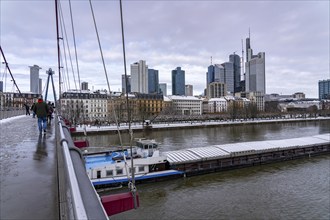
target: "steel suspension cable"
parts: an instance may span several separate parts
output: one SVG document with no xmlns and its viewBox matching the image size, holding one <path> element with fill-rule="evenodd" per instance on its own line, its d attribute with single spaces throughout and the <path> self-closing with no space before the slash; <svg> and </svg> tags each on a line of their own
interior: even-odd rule
<svg viewBox="0 0 330 220">
<path fill-rule="evenodd" d="M 110 97 L 110 100 L 112 100 L 111 90 L 106 67 L 105 64 L 103 53 L 100 40 L 97 26 L 96 21 L 92 4 L 91 0 L 89 0 L 91 11 L 93 19 L 95 30 L 97 37 L 99 48 L 102 60 L 104 71 L 108 88 Z M 121 134 L 120 131 L 118 124 L 118 120 L 116 116 L 115 107 L 114 109 L 114 114 L 116 125 L 117 130 L 119 137 L 121 146 L 123 145 L 122 140 Z"/>
<path fill-rule="evenodd" d="M 1 80 L 2 82 L 5 76 L 6 72 L 6 69 L 7 71 L 6 65 L 3 72 L 1 75 Z M 4 65 L 4 62 L 3 63 Z M 1 64 L 2 64 L 2 63 L 1 62 Z M 1 70 L 1 69 L 0 68 L 0 70 Z"/>
<path fill-rule="evenodd" d="M 4 86 L 4 93 L 6 91 L 7 77 L 7 69 L 5 66 L 4 75 L 5 78 L 4 83 L 5 81 Z"/>
<path fill-rule="evenodd" d="M 125 43 L 124 30 L 123 17 L 122 4 L 122 0 L 119 0 L 120 6 L 121 23 L 122 41 L 123 50 L 124 70 L 125 77 L 126 95 L 126 106 L 128 115 L 129 127 L 130 140 L 131 160 L 132 179 L 132 183 L 131 190 L 133 194 L 134 200 L 134 208 L 137 208 L 136 187 L 135 189 L 135 178 L 133 157 L 133 149 L 132 145 L 133 139 L 133 132 L 131 126 L 131 111 L 129 107 L 129 103 L 128 92 L 127 87 L 128 89 L 127 74 L 126 62 Z"/>
<path fill-rule="evenodd" d="M 62 20 L 61 20 L 63 24 L 62 24 L 64 31 L 63 33 L 63 29 L 62 31 L 62 35 L 64 34 L 65 36 L 65 38 L 63 40 L 65 39 L 66 45 L 68 49 L 68 53 L 71 66 L 71 69 L 74 81 L 75 88 L 77 91 L 77 87 L 75 73 L 73 65 L 72 58 L 70 50 L 70 47 L 67 34 L 66 27 L 63 14 L 61 4 L 60 5 L 60 13 Z M 67 76 L 68 78 L 68 80 L 70 83 L 69 74 Z M 70 71 L 68 71 L 68 66 L 67 69 L 68 73 Z M 63 46 L 64 48 L 66 47 L 64 46 Z"/>
<path fill-rule="evenodd" d="M 3 59 L 4 59 L 4 63 L 10 74 L 13 81 L 13 83 L 16 87 L 20 95 L 21 95 L 21 93 L 20 89 L 19 89 L 17 84 L 12 74 L 6 59 L 3 51 L 1 46 L 0 45 L 0 49 Z"/>
<path fill-rule="evenodd" d="M 66 68 L 63 68 L 62 73 L 63 85 L 62 86 L 64 91 L 67 91 L 68 85 L 68 83 L 65 76 L 67 75 L 67 73 L 65 69 Z M 60 59 L 61 59 L 61 63 L 63 63 L 63 57 L 61 54 Z"/>
<path fill-rule="evenodd" d="M 110 101 L 112 101 L 112 97 L 111 93 L 110 84 L 108 78 L 107 70 L 105 64 L 103 53 L 100 40 L 95 16 L 91 0 L 89 0 L 90 6 L 94 24 L 95 30 L 97 37 L 99 48 L 102 60 L 104 71 L 106 79 L 110 97 Z M 116 111 L 114 107 L 112 111 L 114 115 L 116 126 L 120 142 L 120 145 L 123 151 L 123 145 L 121 133 L 119 127 L 118 119 L 116 115 Z M 123 154 L 123 155 L 127 177 L 129 180 L 129 173 L 127 167 L 127 162 L 125 154 Z M 131 153 L 132 155 L 132 152 Z"/>
<path fill-rule="evenodd" d="M 65 64 L 65 68 L 63 68 L 63 71 L 66 71 L 66 75 L 64 72 L 65 76 L 62 78 L 66 79 L 67 83 L 67 89 L 71 90 L 70 89 L 70 84 L 69 71 L 67 59 L 66 54 L 66 49 L 64 41 L 66 40 L 67 43 L 67 37 L 65 25 L 64 19 L 62 11 L 61 4 L 59 5 L 60 11 L 59 9 L 60 15 L 60 23 L 62 38 L 62 43 L 64 58 Z M 71 61 L 71 66 L 73 73 L 73 77 L 74 75 L 74 74 L 72 62 L 71 55 L 69 49 L 68 49 L 70 61 Z M 75 78 L 74 76 L 74 81 L 76 87 L 76 83 Z M 63 36 L 65 33 L 66 38 L 63 38 Z M 64 32 L 63 30 L 64 28 Z M 69 45 L 68 46 L 69 48 Z M 77 87 L 76 88 L 77 90 Z"/>
<path fill-rule="evenodd" d="M 80 76 L 79 69 L 78 58 L 76 46 L 75 34 L 74 29 L 72 10 L 71 4 L 71 0 L 69 0 L 69 6 L 70 10 L 71 22 L 72 27 L 73 39 L 74 43 L 75 55 L 76 61 L 77 71 L 78 77 L 79 89 L 81 92 Z"/>
<path fill-rule="evenodd" d="M 4 89 L 5 87 L 4 91 L 6 91 L 6 87 L 7 73 L 7 69 L 5 65 L 4 69 L 1 79 L 1 81 L 3 81 L 5 86 Z"/>
<path fill-rule="evenodd" d="M 56 22 L 56 26 L 57 44 L 57 51 L 58 65 L 59 83 L 59 103 L 58 101 L 60 112 L 61 110 L 61 100 L 60 102 L 61 96 L 61 70 L 60 53 L 60 40 L 59 33 L 58 16 L 58 2 L 59 1 L 55 0 L 55 6 Z M 54 88 L 53 88 L 54 94 L 55 104 L 56 106 L 56 101 L 55 88 Z M 46 100 L 47 98 L 47 94 L 48 90 L 46 93 Z M 54 85 L 53 83 L 53 87 L 54 87 Z"/>
</svg>

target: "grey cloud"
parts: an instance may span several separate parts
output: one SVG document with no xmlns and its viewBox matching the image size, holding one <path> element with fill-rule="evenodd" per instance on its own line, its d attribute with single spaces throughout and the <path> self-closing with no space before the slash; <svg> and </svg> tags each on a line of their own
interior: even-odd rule
<svg viewBox="0 0 330 220">
<path fill-rule="evenodd" d="M 186 71 L 187 84 L 193 84 L 195 94 L 200 94 L 205 87 L 205 74 L 212 55 L 214 63 L 221 63 L 227 61 L 229 54 L 235 52 L 241 56 L 241 38 L 245 40 L 251 27 L 251 42 L 254 53 L 266 52 L 266 75 L 267 91 L 290 94 L 299 91 L 305 92 L 308 97 L 317 97 L 317 80 L 329 78 L 329 2 L 323 1 L 123 1 L 123 5 L 127 62 L 128 72 L 130 64 L 141 59 L 146 60 L 150 68 L 160 69 L 160 81 L 166 81 L 170 86 L 170 71 L 178 66 L 182 66 Z M 18 65 L 26 66 L 37 64 L 45 68 L 51 67 L 56 69 L 57 61 L 55 20 L 54 13 L 54 3 L 50 1 L 0 1 L 1 16 L 1 36 L 0 41 L 9 61 L 17 71 L 22 72 Z M 121 75 L 124 71 L 122 50 L 119 5 L 118 1 L 92 1 L 96 18 L 106 64 L 115 89 L 120 88 Z M 75 30 L 82 81 L 89 81 L 96 86 L 102 86 L 104 74 L 88 1 L 72 1 Z M 65 19 L 71 48 L 73 48 L 71 25 L 68 15 L 68 1 L 61 1 L 61 5 Z M 91 78 L 91 73 L 98 77 Z"/>
</svg>

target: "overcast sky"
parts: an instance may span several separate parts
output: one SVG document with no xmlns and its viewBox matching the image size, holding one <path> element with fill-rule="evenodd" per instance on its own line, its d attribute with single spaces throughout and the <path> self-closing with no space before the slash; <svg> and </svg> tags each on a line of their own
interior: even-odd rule
<svg viewBox="0 0 330 220">
<path fill-rule="evenodd" d="M 130 74 L 130 64 L 145 59 L 149 68 L 159 70 L 159 83 L 167 83 L 169 95 L 171 92 L 171 71 L 179 66 L 185 71 L 186 83 L 193 85 L 195 95 L 201 94 L 206 86 L 206 76 L 207 68 L 211 63 L 211 55 L 214 64 L 220 64 L 229 60 L 229 55 L 235 53 L 241 56 L 243 39 L 245 52 L 245 40 L 251 32 L 251 46 L 254 53 L 266 52 L 266 93 L 292 94 L 296 92 L 304 92 L 307 98 L 318 98 L 318 80 L 330 79 L 329 68 L 329 1 L 203 1 L 157 0 L 141 1 L 123 1 L 123 11 L 127 66 L 127 73 Z M 47 77 L 46 71 L 49 67 L 55 70 L 54 82 L 58 88 L 57 53 L 55 15 L 55 2 L 48 0 L 0 0 L 0 15 L 1 33 L 0 43 L 15 79 L 21 91 L 29 91 L 29 67 L 35 64 L 41 66 L 40 77 L 45 85 Z M 78 61 L 79 65 L 80 81 L 88 81 L 90 89 L 107 89 L 106 79 L 99 50 L 90 7 L 88 0 L 71 0 Z M 111 90 L 119 91 L 121 87 L 121 76 L 124 72 L 120 19 L 119 1 L 93 0 L 93 6 L 106 65 Z M 73 43 L 71 23 L 69 12 L 69 1 L 60 1 L 67 34 L 63 39 L 70 44 L 76 81 L 78 81 Z M 0 80 L 5 81 L 6 91 L 14 91 L 9 74 L 5 74 L 5 66 L 1 57 Z M 73 73 L 69 72 L 70 89 L 75 89 Z M 67 59 L 69 69 L 71 69 L 70 59 Z"/>
</svg>

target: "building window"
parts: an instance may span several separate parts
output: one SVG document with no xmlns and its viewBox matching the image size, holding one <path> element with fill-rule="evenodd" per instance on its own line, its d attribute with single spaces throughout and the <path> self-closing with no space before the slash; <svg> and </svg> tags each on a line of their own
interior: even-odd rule
<svg viewBox="0 0 330 220">
<path fill-rule="evenodd" d="M 106 170 L 106 176 L 113 176 L 113 170 Z"/>
</svg>

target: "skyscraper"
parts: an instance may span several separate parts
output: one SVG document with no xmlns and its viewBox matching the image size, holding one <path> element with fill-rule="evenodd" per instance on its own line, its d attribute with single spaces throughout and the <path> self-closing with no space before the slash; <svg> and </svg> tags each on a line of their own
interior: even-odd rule
<svg viewBox="0 0 330 220">
<path fill-rule="evenodd" d="M 88 90 L 88 82 L 82 82 L 81 85 L 81 90 Z"/>
<path fill-rule="evenodd" d="M 37 65 L 33 65 L 35 66 L 30 66 L 30 92 L 37 94 L 41 94 L 40 91 L 41 88 L 39 88 L 39 83 L 40 85 L 39 78 L 39 71 L 41 68 Z"/>
<path fill-rule="evenodd" d="M 215 78 L 215 72 L 213 64 L 212 66 L 211 64 L 208 68 L 208 72 L 206 74 L 206 81 L 207 85 L 215 81 L 214 76 Z"/>
<path fill-rule="evenodd" d="M 193 85 L 185 85 L 185 95 L 188 96 L 193 96 Z"/>
<path fill-rule="evenodd" d="M 159 79 L 158 70 L 150 69 L 148 69 L 148 93 L 151 94 L 158 94 L 159 92 Z"/>
<path fill-rule="evenodd" d="M 319 100 L 330 99 L 330 79 L 326 80 L 321 80 L 318 82 L 319 92 Z"/>
<path fill-rule="evenodd" d="M 182 68 L 181 67 L 178 67 L 174 70 L 172 70 L 172 95 L 185 95 L 185 71 L 180 69 Z"/>
<path fill-rule="evenodd" d="M 241 74 L 241 65 L 240 56 L 239 56 L 236 54 L 231 54 L 229 57 L 229 61 L 234 64 L 233 65 L 234 71 L 233 70 L 234 78 L 234 92 L 240 92 L 240 88 Z"/>
<path fill-rule="evenodd" d="M 245 65 L 245 71 L 246 69 L 245 78 L 245 86 L 246 92 L 260 92 L 263 94 L 267 93 L 266 92 L 265 85 L 265 52 L 260 52 L 256 55 L 253 55 L 253 51 L 250 47 L 250 38 L 246 38 L 246 48 L 247 52 L 246 57 L 247 59 Z"/>
<path fill-rule="evenodd" d="M 206 75 L 207 88 L 210 88 L 207 86 L 211 83 L 215 82 L 222 83 L 226 84 L 226 91 L 233 93 L 235 92 L 235 74 L 239 74 L 237 78 L 240 80 L 240 68 L 239 64 L 240 58 L 239 56 L 234 54 L 231 59 L 235 62 L 227 62 L 220 64 L 209 65 Z M 234 65 L 238 65 L 238 67 L 236 66 Z M 239 87 L 239 83 L 238 81 L 238 85 Z"/>
<path fill-rule="evenodd" d="M 130 93 L 131 91 L 131 76 L 129 75 L 128 74 L 126 78 L 127 82 L 127 91 L 126 89 L 126 85 L 125 76 L 123 73 L 122 78 L 122 93 L 126 93 L 126 92 Z"/>
<path fill-rule="evenodd" d="M 224 82 L 226 83 L 227 91 L 231 93 L 234 93 L 234 64 L 231 62 L 226 62 L 222 64 L 221 64 L 224 68 Z"/>
<path fill-rule="evenodd" d="M 42 87 L 43 89 L 42 84 L 42 79 L 41 78 L 37 79 L 39 80 L 39 90 L 38 94 L 42 94 Z"/>
<path fill-rule="evenodd" d="M 167 96 L 167 84 L 165 83 L 160 83 L 159 86 L 160 93 L 164 95 L 162 96 Z"/>
<path fill-rule="evenodd" d="M 214 81 L 211 82 L 218 82 L 225 83 L 225 70 L 223 65 L 219 64 L 215 64 L 214 67 Z"/>
<path fill-rule="evenodd" d="M 148 92 L 148 66 L 146 65 L 146 61 L 142 60 L 140 60 L 140 61 L 133 64 L 131 64 L 131 92 L 145 93 L 146 95 Z"/>
<path fill-rule="evenodd" d="M 226 96 L 227 92 L 226 84 L 221 82 L 213 82 L 209 84 L 208 85 L 207 89 L 208 93 L 207 95 L 208 99 L 213 98 L 219 98 L 225 96 Z"/>
</svg>

